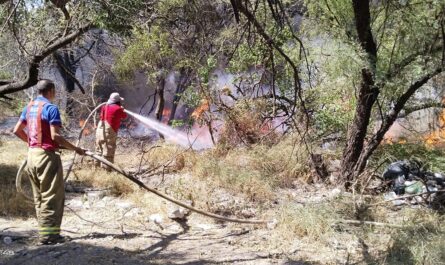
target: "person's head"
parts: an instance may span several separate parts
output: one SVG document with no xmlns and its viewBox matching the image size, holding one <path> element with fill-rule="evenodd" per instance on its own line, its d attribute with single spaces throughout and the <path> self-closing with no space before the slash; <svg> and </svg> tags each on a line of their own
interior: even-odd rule
<svg viewBox="0 0 445 265">
<path fill-rule="evenodd" d="M 36 85 L 39 95 L 45 96 L 44 97 L 51 101 L 55 99 L 56 94 L 55 90 L 55 86 L 53 82 L 51 80 L 45 79 L 40 79 Z"/>
<path fill-rule="evenodd" d="M 115 92 L 111 94 L 107 102 L 109 104 L 119 104 L 119 105 L 122 103 L 120 102 L 124 100 L 124 98 L 120 97 L 119 93 Z"/>
</svg>

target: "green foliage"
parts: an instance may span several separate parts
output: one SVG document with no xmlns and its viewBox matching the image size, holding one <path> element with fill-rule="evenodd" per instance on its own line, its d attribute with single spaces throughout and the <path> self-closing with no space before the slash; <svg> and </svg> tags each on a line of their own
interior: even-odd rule
<svg viewBox="0 0 445 265">
<path fill-rule="evenodd" d="M 323 1 L 305 0 L 309 18 L 303 23 L 303 32 L 309 37 L 305 43 L 311 59 L 316 66 L 318 71 L 313 78 L 314 88 L 309 94 L 311 108 L 315 109 L 314 120 L 319 135 L 340 132 L 346 136 L 346 131 L 355 111 L 355 99 L 361 80 L 361 69 L 368 68 L 375 72 L 375 83 L 380 89 L 378 104 L 375 104 L 370 124 L 380 117 L 381 113 L 387 113 L 396 99 L 406 91 L 408 86 L 431 70 L 440 65 L 442 43 L 436 38 L 441 34 L 439 30 L 439 18 L 443 12 L 445 5 L 443 1 L 418 2 L 412 1 L 384 1 L 377 4 L 370 4 L 372 33 L 378 49 L 375 67 L 371 65 L 358 42 L 352 5 L 352 1 L 347 0 L 331 1 Z M 374 132 L 370 128 L 369 133 Z"/>
<path fill-rule="evenodd" d="M 113 32 L 126 36 L 130 34 L 139 21 L 138 19 L 149 15 L 151 7 L 151 2 L 142 0 L 113 0 L 109 1 L 86 1 L 83 3 L 79 4 L 82 8 L 85 16 L 91 21 L 100 28 L 107 29 Z"/>
<path fill-rule="evenodd" d="M 156 71 L 160 68 L 167 68 L 172 65 L 176 55 L 171 46 L 169 40 L 168 32 L 162 31 L 160 27 L 156 26 L 151 28 L 150 33 L 142 32 L 139 30 L 134 30 L 130 44 L 127 48 L 125 53 L 124 53 L 118 58 L 114 69 L 119 74 L 121 78 L 128 79 L 132 77 L 133 73 L 137 70 L 145 70 L 149 72 L 149 76 L 152 81 L 156 78 Z"/>
<path fill-rule="evenodd" d="M 174 128 L 181 127 L 185 125 L 186 124 L 184 120 L 175 119 L 170 121 L 171 123 L 171 127 Z"/>
</svg>

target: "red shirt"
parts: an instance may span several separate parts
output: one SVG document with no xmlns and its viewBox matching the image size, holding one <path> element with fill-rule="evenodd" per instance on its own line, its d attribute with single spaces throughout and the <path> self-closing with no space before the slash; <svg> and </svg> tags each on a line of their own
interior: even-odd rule
<svg viewBox="0 0 445 265">
<path fill-rule="evenodd" d="M 117 133 L 121 123 L 121 120 L 126 118 L 128 116 L 127 115 L 124 111 L 124 110 L 120 105 L 116 104 L 107 104 L 101 108 L 100 120 L 102 121 L 106 121 L 113 129 L 116 133 Z"/>
</svg>

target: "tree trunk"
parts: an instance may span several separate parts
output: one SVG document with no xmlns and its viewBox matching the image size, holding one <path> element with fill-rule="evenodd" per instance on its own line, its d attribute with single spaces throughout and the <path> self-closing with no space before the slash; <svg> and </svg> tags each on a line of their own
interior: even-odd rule
<svg viewBox="0 0 445 265">
<path fill-rule="evenodd" d="M 354 118 L 348 133 L 347 142 L 343 153 L 342 164 L 342 176 L 347 182 L 347 187 L 350 181 L 355 177 L 354 174 L 356 164 L 363 150 L 366 135 L 370 120 L 373 105 L 374 105 L 377 99 L 379 92 L 378 88 L 374 87 L 374 83 L 372 73 L 367 69 L 362 69 L 362 81 L 358 97 Z"/>
<path fill-rule="evenodd" d="M 75 88 L 75 74 L 77 70 L 77 65 L 75 64 L 73 51 L 69 50 L 62 50 L 64 51 L 54 53 L 54 57 L 56 61 L 57 69 L 59 73 L 63 80 L 65 88 L 68 93 L 69 94 L 73 92 Z M 67 102 L 65 110 L 66 114 L 70 117 L 72 117 L 73 113 L 74 101 L 68 94 Z"/>
<path fill-rule="evenodd" d="M 379 94 L 379 88 L 375 86 L 374 79 L 377 57 L 377 47 L 372 35 L 370 11 L 369 1 L 359 0 L 353 0 L 353 6 L 355 22 L 355 26 L 357 33 L 357 37 L 362 49 L 366 52 L 369 65 L 367 68 L 362 69 L 361 77 L 362 77 L 353 121 L 348 131 L 347 142 L 343 153 L 342 164 L 342 175 L 346 182 L 346 187 L 350 186 L 352 180 L 356 177 L 355 172 L 356 165 L 359 158 L 362 153 L 373 107 Z"/>
<path fill-rule="evenodd" d="M 158 85 L 156 91 L 157 96 L 158 98 L 158 102 L 156 107 L 155 116 L 158 121 L 161 121 L 163 116 L 163 112 L 165 103 L 164 94 L 165 83 L 165 79 L 163 76 L 158 78 Z M 162 139 L 165 137 L 161 134 L 159 134 Z"/>
<path fill-rule="evenodd" d="M 171 125 L 175 117 L 175 114 L 180 101 L 183 93 L 187 87 L 189 80 L 190 70 L 181 69 L 178 84 L 176 88 L 175 93 L 173 99 L 172 106 L 169 119 L 168 124 Z"/>
</svg>

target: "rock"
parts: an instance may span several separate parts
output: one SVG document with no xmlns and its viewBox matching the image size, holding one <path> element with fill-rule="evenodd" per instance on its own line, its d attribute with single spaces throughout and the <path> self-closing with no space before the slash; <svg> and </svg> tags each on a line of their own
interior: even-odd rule
<svg viewBox="0 0 445 265">
<path fill-rule="evenodd" d="M 185 209 L 181 208 L 176 208 L 178 209 L 174 209 L 174 210 L 169 212 L 168 217 L 168 218 L 173 219 L 185 219 L 185 218 L 187 211 Z"/>
<path fill-rule="evenodd" d="M 161 224 L 163 222 L 163 218 L 161 214 L 153 214 L 148 217 L 148 221 L 153 222 L 157 224 Z"/>
<path fill-rule="evenodd" d="M 341 195 L 342 191 L 342 190 L 338 188 L 334 188 L 334 189 L 330 191 L 329 196 L 331 198 L 336 198 Z"/>
<path fill-rule="evenodd" d="M 266 224 L 267 228 L 271 230 L 276 228 L 276 227 L 278 223 L 279 222 L 275 219 L 274 219 L 270 221 Z"/>
<path fill-rule="evenodd" d="M 103 198 L 107 195 L 109 194 L 109 190 L 96 190 L 92 191 L 87 191 L 87 194 L 88 200 L 92 201 L 99 200 Z"/>
<path fill-rule="evenodd" d="M 214 229 L 215 227 L 214 225 L 210 224 L 197 224 L 196 227 L 201 229 L 203 230 L 207 230 Z"/>
<path fill-rule="evenodd" d="M 244 209 L 241 211 L 241 215 L 245 218 L 250 218 L 255 217 L 256 214 L 254 209 Z"/>
<path fill-rule="evenodd" d="M 117 207 L 123 209 L 128 209 L 133 206 L 131 203 L 127 202 L 118 202 L 114 205 Z"/>
<path fill-rule="evenodd" d="M 72 185 L 68 184 L 66 184 L 65 189 L 66 192 L 74 192 L 75 191 Z"/>
<path fill-rule="evenodd" d="M 82 201 L 80 199 L 76 198 L 70 200 L 67 202 L 67 206 L 68 205 L 72 208 L 81 208 L 83 205 Z"/>
<path fill-rule="evenodd" d="M 7 245 L 11 244 L 13 241 L 11 237 L 10 237 L 7 236 L 3 238 L 3 242 Z"/>
</svg>

